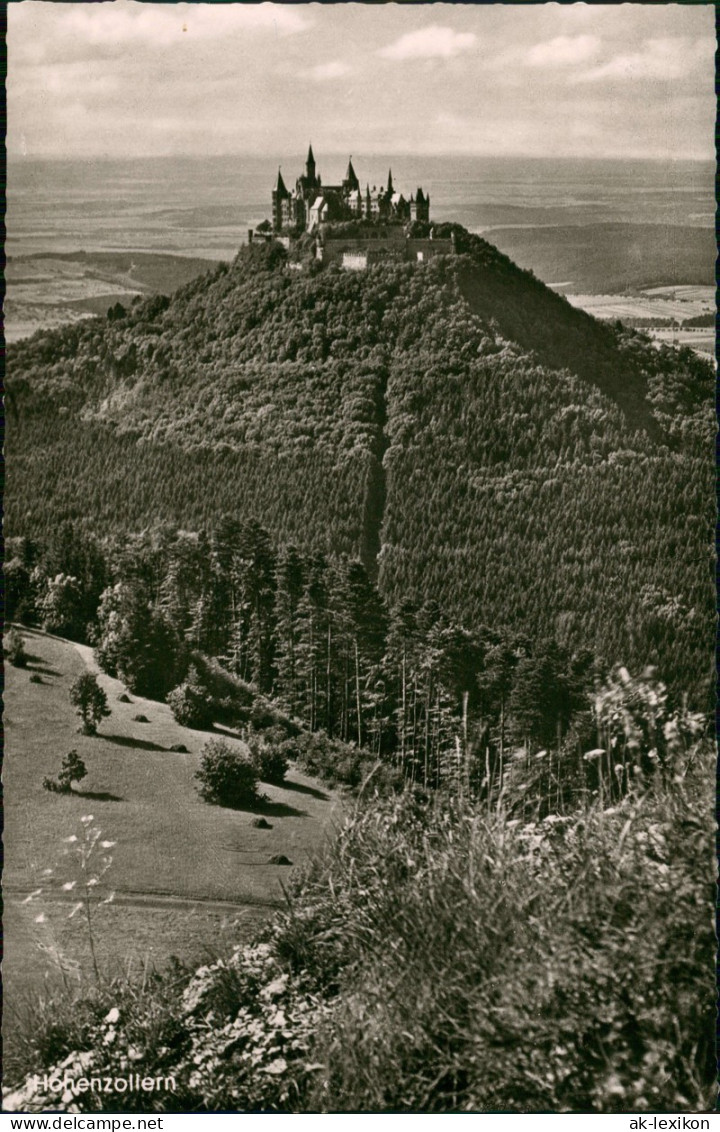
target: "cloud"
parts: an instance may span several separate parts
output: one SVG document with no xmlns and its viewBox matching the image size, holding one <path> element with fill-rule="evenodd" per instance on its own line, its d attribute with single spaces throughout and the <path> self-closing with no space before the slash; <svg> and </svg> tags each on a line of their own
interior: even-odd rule
<svg viewBox="0 0 720 1132">
<path fill-rule="evenodd" d="M 606 62 L 578 76 L 577 81 L 584 83 L 594 82 L 607 79 L 620 80 L 654 79 L 668 81 L 680 79 L 695 74 L 702 65 L 709 62 L 714 53 L 714 43 L 704 39 L 691 40 L 687 37 L 648 38 L 638 51 L 618 53 Z"/>
<path fill-rule="evenodd" d="M 473 48 L 477 41 L 476 35 L 471 32 L 455 32 L 452 28 L 435 25 L 431 25 L 403 35 L 391 45 L 381 49 L 378 53 L 382 57 L 395 60 L 426 58 L 448 58 Z"/>
<path fill-rule="evenodd" d="M 308 70 L 302 72 L 302 76 L 312 79 L 313 81 L 322 82 L 337 79 L 348 75 L 351 71 L 351 67 L 347 64 L 341 61 L 333 61 L 319 64 Z"/>
<path fill-rule="evenodd" d="M 573 65 L 587 60 L 597 54 L 601 45 L 601 40 L 595 35 L 583 34 L 574 36 L 558 36 L 548 41 L 539 43 L 528 50 L 525 59 L 528 64 L 535 67 L 548 67 Z"/>
<path fill-rule="evenodd" d="M 260 32 L 282 38 L 303 31 L 313 25 L 302 10 L 288 5 L 269 3 L 206 4 L 184 3 L 158 5 L 130 0 L 114 0 L 113 4 L 45 3 L 37 0 L 34 4 L 13 4 L 8 20 L 9 39 L 14 59 L 31 65 L 49 61 L 56 62 L 100 55 L 119 56 L 130 47 L 155 49 L 201 41 L 223 43 L 230 39 Z"/>
</svg>

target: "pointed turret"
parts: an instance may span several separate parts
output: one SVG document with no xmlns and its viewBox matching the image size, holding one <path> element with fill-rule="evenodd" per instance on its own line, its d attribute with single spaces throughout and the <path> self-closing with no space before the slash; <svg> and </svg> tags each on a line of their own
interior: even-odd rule
<svg viewBox="0 0 720 1132">
<path fill-rule="evenodd" d="M 359 190 L 359 182 L 352 164 L 352 157 L 350 157 L 347 169 L 343 183 L 343 187 L 348 191 L 354 191 Z"/>
<path fill-rule="evenodd" d="M 281 174 L 281 169 L 279 166 L 276 185 L 274 190 L 280 198 L 289 196 L 289 194 Z"/>
<path fill-rule="evenodd" d="M 315 182 L 316 176 L 316 166 L 311 143 L 308 150 L 308 154 L 306 162 L 306 175 L 309 181 Z"/>
<path fill-rule="evenodd" d="M 392 177 L 392 172 L 390 168 L 388 178 L 387 192 L 390 197 L 394 191 Z"/>
<path fill-rule="evenodd" d="M 272 217 L 273 227 L 275 231 L 280 231 L 288 222 L 290 218 L 289 208 L 290 194 L 285 185 L 279 166 L 276 184 L 272 191 Z"/>
<path fill-rule="evenodd" d="M 411 218 L 423 221 L 429 221 L 429 196 L 425 195 L 421 187 L 418 187 L 415 202 L 414 216 L 411 210 Z"/>
</svg>

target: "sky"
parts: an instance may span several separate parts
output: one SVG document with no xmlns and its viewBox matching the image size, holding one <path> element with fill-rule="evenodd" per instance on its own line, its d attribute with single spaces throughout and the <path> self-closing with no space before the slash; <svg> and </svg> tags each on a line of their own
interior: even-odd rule
<svg viewBox="0 0 720 1132">
<path fill-rule="evenodd" d="M 300 153 L 311 139 L 317 153 L 512 155 L 572 157 L 714 158 L 714 11 L 711 4 L 394 4 L 148 3 L 129 0 L 58 2 L 11 0 L 8 12 L 8 155 L 12 157 L 75 157 Z"/>
</svg>

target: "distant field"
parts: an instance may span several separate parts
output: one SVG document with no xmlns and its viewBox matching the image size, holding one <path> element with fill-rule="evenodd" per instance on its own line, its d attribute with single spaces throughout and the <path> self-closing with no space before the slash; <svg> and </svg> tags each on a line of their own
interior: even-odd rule
<svg viewBox="0 0 720 1132">
<path fill-rule="evenodd" d="M 567 294 L 568 301 L 599 319 L 612 320 L 618 319 L 630 325 L 637 319 L 671 319 L 680 322 L 715 310 L 715 287 L 693 285 L 657 287 L 630 294 Z M 700 353 L 715 356 L 715 328 L 651 328 L 641 327 L 657 341 L 678 345 L 686 345 Z"/>
<path fill-rule="evenodd" d="M 623 292 L 629 288 L 646 288 L 682 285 L 713 286 L 716 251 L 714 229 L 660 224 L 595 224 L 524 228 L 492 228 L 480 233 L 522 267 L 530 269 L 547 284 L 574 294 Z"/>
<path fill-rule="evenodd" d="M 716 342 L 714 329 L 692 328 L 688 329 L 649 329 L 647 332 L 655 341 L 677 346 L 686 346 L 702 354 L 715 357 Z"/>
<path fill-rule="evenodd" d="M 715 288 L 710 286 L 661 287 L 646 289 L 636 294 L 567 294 L 568 301 L 574 306 L 579 307 L 599 318 L 629 320 L 636 318 L 658 318 L 673 319 L 679 322 L 715 310 Z"/>
<path fill-rule="evenodd" d="M 12 1041 L 12 1017 L 29 993 L 62 977 L 54 953 L 67 965 L 76 961 L 88 977 L 90 960 L 87 931 L 80 915 L 68 919 L 76 894 L 61 887 L 75 877 L 67 839 L 80 833 L 82 816 L 91 815 L 105 838 L 114 842 L 113 863 L 98 891 L 100 898 L 115 893 L 113 902 L 96 908 L 94 937 L 101 969 L 106 973 L 163 965 L 171 955 L 202 961 L 209 951 L 247 938 L 252 926 L 284 902 L 282 885 L 291 869 L 268 863 L 271 856 L 283 854 L 296 866 L 305 863 L 341 818 L 338 798 L 300 772 L 290 771 L 285 787 L 261 786 L 269 801 L 260 809 L 272 826 L 270 830 L 252 828 L 253 813 L 210 806 L 198 797 L 193 778 L 208 733 L 179 727 L 167 706 L 133 696 L 130 704 L 118 702 L 123 685 L 102 675 L 112 713 L 93 738 L 77 734 L 78 719 L 68 700 L 69 686 L 91 661 L 91 651 L 43 634 L 23 631 L 33 661 L 27 670 L 7 668 L 5 791 L 5 954 L 3 965 L 6 1040 Z M 75 747 L 87 765 L 88 774 L 71 797 L 43 791 L 42 778 L 57 775 L 63 755 Z M 170 745 L 184 742 L 189 754 L 170 752 Z M 41 674 L 42 684 L 30 683 L 31 673 Z M 150 723 L 135 722 L 136 714 L 146 715 Z M 29 893 L 43 889 L 28 902 Z"/>
<path fill-rule="evenodd" d="M 7 295 L 4 308 L 6 340 L 11 342 L 30 335 L 40 329 L 48 329 L 106 312 L 109 307 L 119 301 L 126 304 L 137 294 L 169 293 L 217 265 L 213 261 L 159 253 L 105 252 L 13 256 L 8 259 L 6 271 Z"/>
</svg>

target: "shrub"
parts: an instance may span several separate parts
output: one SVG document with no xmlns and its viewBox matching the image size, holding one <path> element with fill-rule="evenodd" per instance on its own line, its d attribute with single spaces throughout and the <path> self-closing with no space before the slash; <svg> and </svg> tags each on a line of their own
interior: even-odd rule
<svg viewBox="0 0 720 1132">
<path fill-rule="evenodd" d="M 196 667 L 192 665 L 186 678 L 181 684 L 168 693 L 166 699 L 176 721 L 183 726 L 194 728 L 203 728 L 209 726 L 212 722 L 212 704 L 208 690 L 202 683 Z"/>
<path fill-rule="evenodd" d="M 259 778 L 263 781 L 278 784 L 282 783 L 288 769 L 288 758 L 283 746 L 276 743 L 268 743 L 262 739 L 252 738 L 249 742 L 250 758 Z"/>
<path fill-rule="evenodd" d="M 9 662 L 12 666 L 22 668 L 26 667 L 28 658 L 21 635 L 15 629 L 11 628 L 5 636 L 3 651 Z"/>
<path fill-rule="evenodd" d="M 80 757 L 74 748 L 64 758 L 58 778 L 58 782 L 62 790 L 69 792 L 72 788 L 72 783 L 81 781 L 87 774 L 85 763 Z"/>
<path fill-rule="evenodd" d="M 109 716 L 111 712 L 108 706 L 106 693 L 99 685 L 94 674 L 86 672 L 73 683 L 70 690 L 70 700 L 82 719 L 82 729 L 85 734 L 92 735 L 96 734 L 98 724 L 102 718 Z"/>
<path fill-rule="evenodd" d="M 249 719 L 252 727 L 257 730 L 263 730 L 274 729 L 282 725 L 282 713 L 271 703 L 262 696 L 257 696 L 252 706 Z"/>
<path fill-rule="evenodd" d="M 72 789 L 72 783 L 81 781 L 87 774 L 86 766 L 74 748 L 65 757 L 56 781 L 47 777 L 43 779 L 43 789 L 58 793 L 70 793 Z"/>
<path fill-rule="evenodd" d="M 200 782 L 199 791 L 204 800 L 216 804 L 234 807 L 245 807 L 253 804 L 258 800 L 257 785 L 257 771 L 249 756 L 223 739 L 211 739 L 205 745 L 201 754 L 201 765 L 194 777 Z"/>
<path fill-rule="evenodd" d="M 304 732 L 283 742 L 281 748 L 288 759 L 296 762 L 307 773 L 323 779 L 330 785 L 341 784 L 355 790 L 372 774 L 373 789 L 383 794 L 401 790 L 404 785 L 404 776 L 399 768 L 378 762 L 355 745 L 332 739 L 322 732 Z"/>
</svg>

